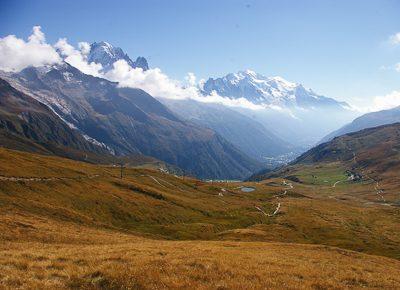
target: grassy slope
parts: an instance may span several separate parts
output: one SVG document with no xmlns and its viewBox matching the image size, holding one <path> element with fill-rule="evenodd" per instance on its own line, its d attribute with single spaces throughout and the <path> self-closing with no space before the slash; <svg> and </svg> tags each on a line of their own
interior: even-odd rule
<svg viewBox="0 0 400 290">
<path fill-rule="evenodd" d="M 44 288 L 83 286 L 87 288 L 121 286 L 156 287 L 249 288 L 253 287 L 322 288 L 361 286 L 387 288 L 399 284 L 400 265 L 398 261 L 376 256 L 371 256 L 327 247 L 295 244 L 273 244 L 264 242 L 310 243 L 330 245 L 400 259 L 400 235 L 396 229 L 400 223 L 399 207 L 384 206 L 375 200 L 373 185 L 366 182 L 354 183 L 340 183 L 333 189 L 331 182 L 344 176 L 344 168 L 332 165 L 317 168 L 305 167 L 293 171 L 303 182 L 294 184 L 287 194 L 278 198 L 273 196 L 283 192 L 282 179 L 272 179 L 259 183 L 247 183 L 257 188 L 253 193 L 243 193 L 237 187 L 244 184 L 204 183 L 194 179 L 183 179 L 148 169 L 126 169 L 122 181 L 117 168 L 91 165 L 54 157 L 48 157 L 0 149 L 0 268 L 0 286 Z M 270 213 L 274 211 L 278 201 L 283 206 L 275 217 L 266 217 L 255 209 L 255 205 Z M 47 178 L 43 180 L 4 180 L 4 177 Z M 241 243 L 232 240 L 260 242 Z M 227 190 L 219 197 L 222 187 Z M 192 240 L 221 240 L 211 242 Z M 165 241 L 165 239 L 193 241 Z"/>
<path fill-rule="evenodd" d="M 27 286 L 36 289 L 60 289 L 69 288 L 100 289 L 274 289 L 341 289 L 346 288 L 359 289 L 363 288 L 394 289 L 400 284 L 400 262 L 386 258 L 365 255 L 340 249 L 321 246 L 267 243 L 209 242 L 176 242 L 143 240 L 118 243 L 114 239 L 108 244 L 76 245 L 72 244 L 61 244 L 56 246 L 49 244 L 11 244 L 7 250 L 0 250 L 1 275 L 3 284 L 11 288 Z"/>
</svg>

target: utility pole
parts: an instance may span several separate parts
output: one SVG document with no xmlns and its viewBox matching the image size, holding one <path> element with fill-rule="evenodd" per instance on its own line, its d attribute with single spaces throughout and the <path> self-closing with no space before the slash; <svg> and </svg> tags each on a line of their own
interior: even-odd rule
<svg viewBox="0 0 400 290">
<path fill-rule="evenodd" d="M 123 175 L 123 164 L 121 161 L 120 166 L 120 179 L 122 179 Z"/>
</svg>

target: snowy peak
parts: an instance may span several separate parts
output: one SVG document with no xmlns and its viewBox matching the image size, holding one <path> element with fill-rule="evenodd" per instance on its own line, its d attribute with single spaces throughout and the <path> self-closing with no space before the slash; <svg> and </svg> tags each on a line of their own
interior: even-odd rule
<svg viewBox="0 0 400 290">
<path fill-rule="evenodd" d="M 140 56 L 134 61 L 136 62 L 134 62 L 132 67 L 137 68 L 141 68 L 145 71 L 149 69 L 148 63 L 146 58 Z"/>
<path fill-rule="evenodd" d="M 290 82 L 279 76 L 274 76 L 276 77 L 271 77 L 267 78 L 267 82 L 271 84 L 271 86 L 273 86 L 279 89 L 283 90 L 287 90 L 287 91 L 295 89 L 297 87 L 302 86 L 296 83 Z"/>
<path fill-rule="evenodd" d="M 343 108 L 344 104 L 332 99 L 317 94 L 310 89 L 306 89 L 300 84 L 288 81 L 283 78 L 278 76 L 272 77 L 267 77 L 250 70 L 246 70 L 235 73 L 230 73 L 223 77 L 215 79 L 211 78 L 204 84 L 203 91 L 204 94 L 210 94 L 214 91 L 220 95 L 234 99 L 239 98 L 244 98 L 255 104 L 264 105 L 274 105 L 284 107 L 299 107 L 306 108 L 310 107 L 314 108 L 323 106 Z"/>
<path fill-rule="evenodd" d="M 104 70 L 107 71 L 111 69 L 114 63 L 119 60 L 125 60 L 131 67 L 136 68 L 142 68 L 144 71 L 149 69 L 147 61 L 144 57 L 138 57 L 134 62 L 130 58 L 121 48 L 112 46 L 110 43 L 103 41 L 100 42 L 96 42 L 92 43 L 90 47 L 90 51 L 88 57 L 88 63 L 93 62 L 102 64 Z"/>
</svg>

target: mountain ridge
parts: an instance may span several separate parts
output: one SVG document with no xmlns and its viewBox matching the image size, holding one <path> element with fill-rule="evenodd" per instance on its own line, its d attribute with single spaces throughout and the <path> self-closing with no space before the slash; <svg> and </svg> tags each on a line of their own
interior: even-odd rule
<svg viewBox="0 0 400 290">
<path fill-rule="evenodd" d="M 36 68 L 30 67 L 18 73 L 8 74 L 2 73 L 4 77 L 19 89 L 27 91 L 37 99 L 48 106 L 70 126 L 75 128 L 92 140 L 110 148 L 115 155 L 136 154 L 142 154 L 154 157 L 170 164 L 178 166 L 190 174 L 203 178 L 241 179 L 252 173 L 260 164 L 243 153 L 213 131 L 179 119 L 176 115 L 154 98 L 142 90 L 129 88 L 119 88 L 116 83 L 100 78 L 87 75 L 66 63 L 60 65 Z"/>
<path fill-rule="evenodd" d="M 323 138 L 320 142 L 326 142 L 330 140 L 335 137 L 349 133 L 358 131 L 363 129 L 375 127 L 393 123 L 400 122 L 400 106 L 394 108 L 375 112 L 371 112 L 363 115 L 355 119 L 350 123 L 332 132 Z"/>
<path fill-rule="evenodd" d="M 148 70 L 149 68 L 146 58 L 140 56 L 133 62 L 130 57 L 119 47 L 115 47 L 109 43 L 104 41 L 99 42 L 95 42 L 90 45 L 90 50 L 88 56 L 88 62 L 90 63 L 92 62 L 101 64 L 103 68 L 103 71 L 107 72 L 113 68 L 113 63 L 119 60 L 123 60 L 126 61 L 128 65 L 129 65 L 133 68 L 140 68 L 144 71 Z"/>
<path fill-rule="evenodd" d="M 370 128 L 366 128 L 358 131 L 349 133 L 336 137 L 330 141 L 323 143 L 304 153 L 295 160 L 293 164 L 301 163 L 330 162 L 339 160 L 346 162 L 356 161 L 358 167 L 366 168 L 371 167 L 377 172 L 383 173 L 387 170 L 395 168 L 400 168 L 400 123 L 393 123 Z"/>
</svg>

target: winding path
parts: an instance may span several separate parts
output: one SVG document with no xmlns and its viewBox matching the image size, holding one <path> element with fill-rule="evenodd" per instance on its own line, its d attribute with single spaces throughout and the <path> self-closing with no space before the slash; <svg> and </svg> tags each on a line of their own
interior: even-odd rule
<svg viewBox="0 0 400 290">
<path fill-rule="evenodd" d="M 343 180 L 338 180 L 340 181 L 336 181 L 333 185 L 332 187 L 335 188 L 338 183 L 343 182 Z"/>
<path fill-rule="evenodd" d="M 256 206 L 255 207 L 255 208 L 266 216 L 271 217 L 275 216 L 280 210 L 281 206 L 281 202 L 279 202 L 282 196 L 287 195 L 288 189 L 284 190 L 284 192 L 273 196 L 274 197 L 278 200 L 278 201 L 277 205 L 274 211 L 270 214 L 267 213 L 263 211 L 260 207 Z M 284 179 L 283 184 L 284 185 L 289 187 L 289 189 L 293 189 L 294 188 L 292 184 L 293 183 L 287 183 Z"/>
<path fill-rule="evenodd" d="M 364 174 L 367 179 L 371 180 L 376 183 L 375 184 L 374 188 L 376 192 L 376 195 L 378 195 L 380 199 L 384 202 L 386 202 L 386 200 L 382 194 L 384 192 L 381 188 L 380 190 L 379 181 L 373 178 L 372 178 L 366 174 Z M 353 162 L 357 164 L 356 156 L 355 152 L 351 152 L 353 153 Z M 386 205 L 391 205 L 389 204 L 388 204 Z"/>
</svg>

